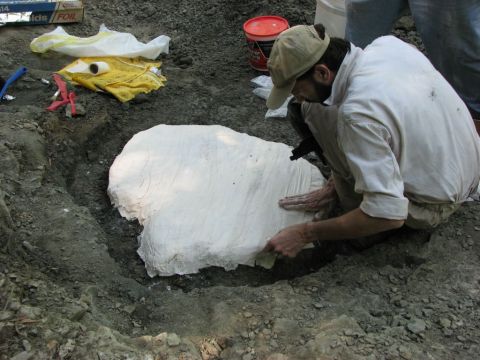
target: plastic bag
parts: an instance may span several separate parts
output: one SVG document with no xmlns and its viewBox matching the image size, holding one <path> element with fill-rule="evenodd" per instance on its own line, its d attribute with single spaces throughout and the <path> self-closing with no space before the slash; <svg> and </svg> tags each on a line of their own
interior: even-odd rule
<svg viewBox="0 0 480 360">
<path fill-rule="evenodd" d="M 307 192 L 322 186 L 325 181 L 318 169 L 305 160 L 290 161 L 291 148 L 284 144 L 269 142 L 216 125 L 212 126 L 189 125 L 179 126 L 160 125 L 134 135 L 110 168 L 108 194 L 121 215 L 129 219 L 137 218 L 144 228 L 139 238 L 139 253 L 150 276 L 194 273 L 207 266 L 221 266 L 228 270 L 235 269 L 239 264 L 254 265 L 258 255 L 271 237 L 286 226 L 311 220 L 312 214 L 298 211 L 286 211 L 278 206 L 278 200 L 286 196 Z"/>
<path fill-rule="evenodd" d="M 259 97 L 266 100 L 269 96 L 273 85 L 272 81 L 270 77 L 265 75 L 261 75 L 251 80 L 252 85 L 256 87 L 253 91 L 254 94 Z M 270 109 L 265 113 L 265 118 L 273 118 L 277 117 L 278 118 L 287 116 L 288 108 L 288 103 L 293 96 L 289 96 L 286 100 L 282 106 L 274 110 Z"/>
<path fill-rule="evenodd" d="M 54 31 L 44 34 L 36 38 L 31 42 L 30 47 L 33 52 L 40 53 L 44 53 L 50 50 L 74 57 L 102 57 L 113 56 L 133 58 L 136 57 L 142 57 L 153 60 L 157 58 L 162 53 L 168 53 L 170 38 L 164 35 L 159 36 L 146 44 L 139 42 L 131 33 L 124 33 L 110 30 L 102 23 L 98 34 L 90 37 L 84 38 L 69 35 L 61 26 L 57 27 Z"/>
</svg>

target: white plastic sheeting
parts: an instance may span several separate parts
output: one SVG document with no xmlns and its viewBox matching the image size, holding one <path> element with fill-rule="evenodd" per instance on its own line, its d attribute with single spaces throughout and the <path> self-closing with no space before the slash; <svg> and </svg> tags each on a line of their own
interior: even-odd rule
<svg viewBox="0 0 480 360">
<path fill-rule="evenodd" d="M 269 142 L 216 125 L 210 126 L 189 125 L 181 126 L 159 125 L 148 130 L 138 133 L 127 143 L 110 168 L 108 193 L 113 203 L 124 217 L 131 219 L 137 218 L 144 228 L 139 238 L 139 253 L 150 276 L 194 273 L 207 266 L 221 266 L 228 270 L 236 268 L 240 264 L 254 265 L 256 256 L 262 250 L 269 238 L 286 226 L 310 220 L 311 214 L 294 211 L 287 211 L 279 208 L 278 201 L 281 197 L 307 192 L 324 184 L 324 180 L 317 168 L 304 160 L 290 161 L 291 148 L 284 144 Z"/>
<path fill-rule="evenodd" d="M 267 100 L 271 92 L 273 87 L 273 83 L 270 77 L 265 75 L 261 75 L 251 80 L 251 84 L 254 86 L 253 93 L 257 96 L 263 99 Z M 287 116 L 288 110 L 288 105 L 289 101 L 294 97 L 290 95 L 281 106 L 277 109 L 268 109 L 265 115 L 265 119 L 272 118 L 283 118 Z"/>
<path fill-rule="evenodd" d="M 113 56 L 133 58 L 136 57 L 142 57 L 153 60 L 157 58 L 162 53 L 168 53 L 170 38 L 165 35 L 160 35 L 146 44 L 138 41 L 135 36 L 129 33 L 120 32 L 109 30 L 103 23 L 97 34 L 90 37 L 83 38 L 70 35 L 60 26 L 48 33 L 42 35 L 32 40 L 30 47 L 33 52 L 40 53 L 44 53 L 50 50 L 74 57 L 100 57 Z"/>
</svg>

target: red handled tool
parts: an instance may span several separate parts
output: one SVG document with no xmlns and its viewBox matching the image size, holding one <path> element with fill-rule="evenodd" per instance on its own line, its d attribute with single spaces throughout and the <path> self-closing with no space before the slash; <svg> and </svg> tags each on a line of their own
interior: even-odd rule
<svg viewBox="0 0 480 360">
<path fill-rule="evenodd" d="M 54 111 L 63 106 L 69 104 L 71 105 L 71 112 L 72 116 L 76 116 L 75 95 L 73 91 L 68 92 L 66 82 L 57 74 L 53 74 L 53 78 L 58 87 L 61 96 L 61 100 L 57 100 L 53 101 L 51 105 L 46 109 L 50 111 Z"/>
</svg>

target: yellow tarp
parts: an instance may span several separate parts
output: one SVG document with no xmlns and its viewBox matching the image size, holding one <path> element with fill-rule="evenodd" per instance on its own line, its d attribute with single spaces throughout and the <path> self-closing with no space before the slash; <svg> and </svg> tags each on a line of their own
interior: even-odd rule
<svg viewBox="0 0 480 360">
<path fill-rule="evenodd" d="M 71 81 L 94 91 L 102 90 L 110 93 L 116 97 L 120 102 L 126 102 L 132 99 L 137 95 L 141 93 L 148 93 L 165 85 L 167 79 L 163 75 L 158 75 L 151 71 L 152 68 L 160 68 L 161 62 L 148 60 L 137 58 L 133 59 L 116 57 L 94 57 L 90 58 L 82 58 L 67 66 L 58 72 L 62 76 Z M 94 75 L 90 73 L 72 73 L 68 70 L 78 65 L 79 61 L 89 64 L 99 62 L 104 62 L 108 64 L 110 69 L 108 72 L 102 74 Z"/>
</svg>

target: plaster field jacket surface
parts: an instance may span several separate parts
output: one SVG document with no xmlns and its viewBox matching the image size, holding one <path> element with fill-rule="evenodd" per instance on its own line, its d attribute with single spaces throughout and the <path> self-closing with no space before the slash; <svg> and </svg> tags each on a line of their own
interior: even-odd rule
<svg viewBox="0 0 480 360">
<path fill-rule="evenodd" d="M 470 115 L 465 105 L 453 89 L 423 54 L 410 45 L 392 36 L 385 36 L 376 40 L 364 50 L 354 46 L 345 58 L 335 78 L 330 98 L 325 102 L 326 116 L 316 118 L 314 122 L 309 124 L 313 132 L 325 141 L 320 141 L 335 173 L 355 184 L 355 192 L 362 194 L 363 198 L 360 208 L 370 216 L 391 219 L 406 219 L 408 214 L 408 201 L 426 204 L 461 203 L 477 190 L 480 174 L 480 142 Z M 320 106 L 307 103 L 303 110 L 307 112 Z"/>
</svg>

